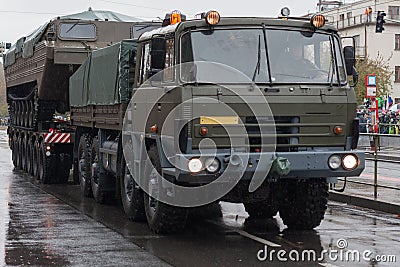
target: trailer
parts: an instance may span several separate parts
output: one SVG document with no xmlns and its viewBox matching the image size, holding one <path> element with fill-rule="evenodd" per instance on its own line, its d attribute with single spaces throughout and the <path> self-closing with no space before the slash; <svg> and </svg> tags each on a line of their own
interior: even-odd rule
<svg viewBox="0 0 400 267">
<path fill-rule="evenodd" d="M 109 11 L 95 11 L 90 9 L 86 12 L 57 17 L 44 24 L 28 35 L 20 38 L 8 51 L 4 56 L 4 64 L 10 120 L 10 124 L 8 128 L 9 142 L 15 167 L 23 170 L 35 176 L 44 183 L 67 183 L 72 163 L 72 156 L 75 127 L 71 126 L 70 120 L 69 89 L 69 78 L 94 50 L 106 47 L 127 38 L 137 38 L 142 33 L 160 25 L 156 22 L 146 22 L 140 19 Z"/>
</svg>

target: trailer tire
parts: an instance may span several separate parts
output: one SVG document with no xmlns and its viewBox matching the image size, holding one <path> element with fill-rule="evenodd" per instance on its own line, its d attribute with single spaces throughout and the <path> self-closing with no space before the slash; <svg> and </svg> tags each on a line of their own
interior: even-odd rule
<svg viewBox="0 0 400 267">
<path fill-rule="evenodd" d="M 327 208 L 328 188 L 327 182 L 323 179 L 309 179 L 307 180 L 299 180 L 301 181 L 293 180 L 281 181 L 281 190 L 282 198 L 280 202 L 279 212 L 284 224 L 288 226 L 289 229 L 306 230 L 311 230 L 319 225 L 324 217 L 325 212 Z"/>
<path fill-rule="evenodd" d="M 14 136 L 12 143 L 12 161 L 15 168 L 19 168 L 17 167 L 18 165 L 18 146 L 17 141 Z"/>
<path fill-rule="evenodd" d="M 158 200 L 145 193 L 144 198 L 145 211 L 147 220 L 149 226 L 152 231 L 158 234 L 167 234 L 177 232 L 183 229 L 185 226 L 188 214 L 188 209 L 169 205 Z M 148 182 L 154 184 L 155 182 L 157 187 L 156 191 L 160 190 L 164 190 L 161 185 L 162 181 L 159 181 L 157 177 L 154 172 L 157 172 L 161 174 L 161 165 L 159 156 L 156 145 L 152 145 L 149 150 L 148 153 L 149 158 L 154 167 L 148 177 Z"/>
<path fill-rule="evenodd" d="M 18 137 L 17 146 L 16 145 L 17 149 L 16 151 L 17 153 L 17 166 L 16 166 L 18 170 L 22 169 L 22 141 L 20 137 Z"/>
<path fill-rule="evenodd" d="M 36 140 L 33 145 L 32 150 L 32 156 L 33 154 L 32 161 L 32 173 L 34 177 L 39 178 L 39 144 L 37 140 Z"/>
<path fill-rule="evenodd" d="M 92 144 L 92 138 L 89 134 L 85 134 L 80 137 L 78 148 L 78 156 L 77 169 L 81 191 L 84 197 L 93 197 L 91 185 L 91 174 L 90 155 L 89 151 Z"/>
<path fill-rule="evenodd" d="M 103 204 L 109 201 L 111 197 L 110 196 L 110 191 L 105 190 L 105 184 L 107 179 L 106 174 L 100 173 L 100 164 L 103 164 L 99 160 L 99 142 L 97 136 L 93 138 L 91 149 L 89 153 L 90 155 L 91 182 L 91 186 L 94 199 L 98 203 Z"/>
<path fill-rule="evenodd" d="M 121 165 L 121 175 L 120 179 L 121 183 L 120 187 L 121 189 L 121 200 L 124 211 L 130 221 L 145 221 L 145 214 L 143 193 L 142 189 L 139 188 L 131 174 L 129 169 L 124 159 L 123 158 Z"/>
<path fill-rule="evenodd" d="M 27 141 L 26 146 L 25 152 L 26 156 L 26 171 L 28 174 L 32 174 L 32 149 L 31 147 L 32 145 L 30 141 Z"/>
</svg>

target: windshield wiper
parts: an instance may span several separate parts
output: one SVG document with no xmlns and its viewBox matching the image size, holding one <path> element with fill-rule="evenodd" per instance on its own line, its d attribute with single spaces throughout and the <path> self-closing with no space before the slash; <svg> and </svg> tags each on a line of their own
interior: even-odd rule
<svg viewBox="0 0 400 267">
<path fill-rule="evenodd" d="M 252 82 L 253 84 L 255 83 L 256 75 L 260 73 L 261 59 L 261 39 L 260 34 L 258 40 L 258 45 L 257 60 L 256 69 L 255 67 L 254 73 L 252 78 Z"/>
<path fill-rule="evenodd" d="M 263 31 L 264 42 L 266 53 L 267 64 L 268 72 L 269 83 L 272 88 L 272 80 L 270 64 L 269 53 L 267 40 L 266 33 L 266 28 L 264 23 L 262 23 Z"/>
<path fill-rule="evenodd" d="M 79 21 L 75 23 L 65 32 L 68 33 L 79 24 Z"/>
</svg>

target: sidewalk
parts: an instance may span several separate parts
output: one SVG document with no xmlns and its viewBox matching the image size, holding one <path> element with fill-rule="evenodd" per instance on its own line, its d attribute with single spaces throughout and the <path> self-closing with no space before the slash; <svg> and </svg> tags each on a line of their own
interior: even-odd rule
<svg viewBox="0 0 400 267">
<path fill-rule="evenodd" d="M 330 192 L 329 199 L 335 201 L 346 203 L 352 205 L 375 210 L 389 213 L 399 215 L 400 217 L 400 190 L 387 189 L 378 187 L 378 195 L 377 199 L 374 199 L 374 187 L 372 186 L 356 184 L 348 182 L 344 191 L 345 192 L 336 192 L 332 190 Z M 338 186 L 342 186 L 344 182 L 340 182 Z"/>
</svg>

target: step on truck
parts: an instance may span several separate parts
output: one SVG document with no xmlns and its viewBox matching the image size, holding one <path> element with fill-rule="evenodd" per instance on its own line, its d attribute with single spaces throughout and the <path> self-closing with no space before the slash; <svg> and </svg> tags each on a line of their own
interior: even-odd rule
<svg viewBox="0 0 400 267">
<path fill-rule="evenodd" d="M 215 11 L 204 13 L 198 19 L 188 20 L 178 12 L 167 14 L 162 27 L 145 33 L 136 41 L 128 40 L 107 48 L 95 51 L 71 78 L 70 87 L 71 121 L 75 128 L 74 159 L 79 165 L 79 177 L 82 193 L 101 203 L 120 196 L 126 216 L 135 221 L 146 220 L 151 229 L 158 233 L 177 232 L 185 226 L 188 211 L 193 207 L 202 206 L 222 200 L 243 203 L 251 218 L 269 218 L 279 213 L 285 224 L 292 229 L 312 229 L 319 225 L 327 208 L 328 184 L 336 182 L 338 177 L 358 176 L 364 168 L 364 155 L 356 150 L 358 139 L 358 120 L 356 116 L 356 101 L 353 84 L 357 79 L 353 46 L 342 48 L 341 40 L 335 28 L 325 24 L 325 18 L 318 14 L 308 18 L 288 18 L 286 8 L 280 18 L 236 18 L 222 17 Z M 354 76 L 351 83 L 347 77 Z"/>
<path fill-rule="evenodd" d="M 64 183 L 68 181 L 72 164 L 74 133 L 75 129 L 70 125 L 69 107 L 69 78 L 93 51 L 98 49 L 103 48 L 127 38 L 136 38 L 143 32 L 160 23 L 153 23 L 145 22 L 140 19 L 109 11 L 95 11 L 90 9 L 85 12 L 58 17 L 51 20 L 38 28 L 29 35 L 20 38 L 8 51 L 3 57 L 4 63 L 7 92 L 7 101 L 9 108 L 10 124 L 8 128 L 9 144 L 12 151 L 12 158 L 14 166 L 35 176 L 44 183 Z"/>
</svg>

